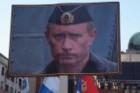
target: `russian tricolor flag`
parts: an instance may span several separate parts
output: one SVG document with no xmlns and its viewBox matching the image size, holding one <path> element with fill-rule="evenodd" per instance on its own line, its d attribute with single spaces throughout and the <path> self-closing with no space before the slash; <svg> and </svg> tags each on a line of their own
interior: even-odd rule
<svg viewBox="0 0 140 93">
<path fill-rule="evenodd" d="M 60 82 L 59 77 L 45 77 L 43 81 L 43 83 L 40 88 L 39 93 L 59 93 L 60 89 L 59 90 L 60 84 L 59 86 Z"/>
</svg>

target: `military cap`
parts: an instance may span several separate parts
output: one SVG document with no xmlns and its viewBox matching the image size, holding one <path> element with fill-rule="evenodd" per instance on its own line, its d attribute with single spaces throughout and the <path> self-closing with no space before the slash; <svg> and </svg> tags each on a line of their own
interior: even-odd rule
<svg viewBox="0 0 140 93">
<path fill-rule="evenodd" d="M 81 23 L 88 22 L 92 21 L 92 19 L 88 11 L 84 5 L 71 5 L 73 4 L 69 5 L 64 4 L 62 5 L 57 5 L 52 13 L 52 16 L 51 14 L 49 21 L 48 19 L 48 23 L 52 23 L 60 25 L 64 25 L 77 24 Z"/>
</svg>

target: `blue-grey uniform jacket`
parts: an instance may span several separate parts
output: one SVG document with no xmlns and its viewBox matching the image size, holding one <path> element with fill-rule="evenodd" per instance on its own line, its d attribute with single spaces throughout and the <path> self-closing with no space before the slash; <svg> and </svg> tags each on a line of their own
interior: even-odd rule
<svg viewBox="0 0 140 93">
<path fill-rule="evenodd" d="M 81 73 L 95 73 L 110 72 L 117 72 L 118 68 L 117 70 L 118 67 L 116 62 L 109 61 L 98 56 L 92 54 L 91 53 L 88 61 L 86 65 L 83 69 Z M 47 74 L 51 74 L 58 73 L 57 68 L 54 61 L 53 61 L 48 65 L 47 66 L 45 69 L 44 73 Z"/>
</svg>

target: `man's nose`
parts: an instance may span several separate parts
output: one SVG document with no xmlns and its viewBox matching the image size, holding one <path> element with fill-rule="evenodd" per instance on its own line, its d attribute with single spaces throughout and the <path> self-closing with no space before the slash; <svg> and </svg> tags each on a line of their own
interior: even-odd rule
<svg viewBox="0 0 140 93">
<path fill-rule="evenodd" d="M 72 48 L 72 40 L 71 42 L 70 38 L 66 37 L 62 44 L 62 49 L 67 50 L 71 50 Z"/>
</svg>

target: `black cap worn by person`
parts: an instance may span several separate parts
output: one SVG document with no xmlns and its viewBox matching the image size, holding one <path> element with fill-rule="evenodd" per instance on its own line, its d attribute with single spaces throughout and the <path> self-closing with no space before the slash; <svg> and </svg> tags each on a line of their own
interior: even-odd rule
<svg viewBox="0 0 140 93">
<path fill-rule="evenodd" d="M 52 16 L 51 14 L 49 21 L 48 19 L 48 23 L 51 23 L 61 25 L 66 25 L 77 24 L 81 23 L 88 22 L 92 21 L 92 19 L 88 11 L 84 5 L 69 5 L 63 4 L 65 5 L 57 5 L 56 7 L 52 13 Z"/>
</svg>

